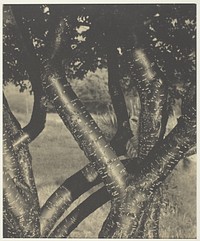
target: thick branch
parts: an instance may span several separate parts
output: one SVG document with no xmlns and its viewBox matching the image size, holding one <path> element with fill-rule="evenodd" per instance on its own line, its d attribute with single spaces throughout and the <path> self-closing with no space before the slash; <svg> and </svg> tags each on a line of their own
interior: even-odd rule
<svg viewBox="0 0 200 241">
<path fill-rule="evenodd" d="M 43 101 L 44 95 L 41 84 L 42 82 L 40 76 L 40 64 L 38 58 L 33 54 L 34 50 L 33 46 L 30 42 L 30 37 L 28 33 L 24 30 L 23 23 L 21 16 L 21 6 L 17 5 L 13 5 L 12 8 L 12 12 L 14 16 L 20 33 L 21 41 L 25 42 L 24 43 L 23 46 L 23 55 L 24 65 L 29 75 L 29 79 L 31 83 L 33 92 L 34 92 L 34 103 L 31 118 L 29 122 L 23 129 L 23 133 L 19 134 L 21 135 L 16 136 L 16 140 L 14 145 L 17 146 L 21 143 L 24 142 L 28 142 L 28 143 L 35 139 L 42 131 L 44 128 L 46 120 L 46 109 L 44 105 L 44 99 Z M 22 39 L 21 35 L 23 35 Z"/>
<path fill-rule="evenodd" d="M 40 219 L 41 225 L 41 233 L 42 237 L 47 237 L 49 234 L 52 228 L 58 220 L 63 214 L 66 210 L 71 204 L 71 203 L 79 197 L 84 193 L 94 186 L 100 183 L 101 181 L 94 169 L 94 167 L 90 164 L 88 164 L 88 165 L 78 172 L 73 175 L 69 178 L 49 197 L 47 201 L 44 205 L 41 210 L 41 215 Z"/>
<path fill-rule="evenodd" d="M 61 59 L 57 58 L 52 61 L 50 61 L 47 56 L 47 62 L 43 64 L 42 75 L 44 88 L 47 95 L 55 107 L 58 113 L 78 143 L 80 147 L 85 153 L 89 160 L 94 163 L 96 169 L 105 183 L 109 191 L 113 197 L 117 196 L 122 192 L 123 188 L 126 184 L 126 180 L 127 174 L 124 167 L 118 159 L 116 155 L 112 149 L 109 144 L 107 144 L 100 130 L 90 115 L 75 94 L 72 89 L 70 85 L 67 81 L 63 70 L 57 66 L 58 62 L 61 63 Z M 62 33 L 64 30 L 62 24 L 59 24 L 55 31 L 62 38 Z M 59 40 L 60 45 L 62 44 L 62 40 Z M 59 49 L 58 46 L 55 48 Z"/>
<path fill-rule="evenodd" d="M 157 148 L 150 153 L 148 157 L 149 160 L 145 162 L 145 166 L 141 165 L 141 170 L 135 178 L 130 179 L 130 182 L 126 189 L 126 194 L 118 205 L 111 211 L 110 216 L 116 218 L 114 222 L 113 226 L 107 228 L 107 221 L 101 230 L 106 230 L 106 236 L 102 236 L 100 237 L 119 238 L 136 238 L 138 230 L 142 224 L 141 221 L 141 216 L 147 207 L 152 197 L 152 195 L 174 168 L 177 164 L 179 160 L 183 158 L 184 154 L 196 143 L 196 119 L 195 88 L 196 87 L 192 86 L 184 101 L 183 100 L 182 111 L 183 115 L 176 126 L 160 144 L 159 149 Z"/>
<path fill-rule="evenodd" d="M 92 213 L 98 208 L 104 204 L 108 201 L 109 201 L 110 197 L 105 187 L 103 187 L 91 195 L 73 210 L 52 232 L 49 237 L 53 238 L 57 238 L 66 237 L 88 216 Z"/>
<path fill-rule="evenodd" d="M 9 131 L 9 138 L 11 138 L 11 142 L 13 146 L 15 153 L 17 157 L 17 162 L 14 164 L 17 165 L 18 172 L 17 175 L 19 175 L 20 179 L 24 181 L 30 188 L 30 189 L 33 194 L 37 204 L 38 202 L 37 192 L 36 190 L 33 173 L 32 169 L 31 156 L 28 149 L 28 145 L 24 143 L 21 143 L 21 145 L 15 145 L 16 141 L 16 136 L 24 136 L 23 131 L 19 123 L 11 111 L 8 104 L 6 99 L 4 95 L 3 103 L 4 105 L 3 111 L 5 128 Z"/>
<path fill-rule="evenodd" d="M 130 67 L 131 75 L 135 81 L 140 98 L 141 108 L 139 122 L 139 131 L 138 156 L 144 164 L 145 163 L 145 159 L 154 146 L 157 145 L 159 146 L 159 142 L 163 139 L 166 129 L 168 119 L 167 106 L 167 89 L 166 82 L 163 75 L 159 69 L 155 60 L 150 51 L 147 52 L 147 50 L 139 48 L 135 48 L 128 51 L 127 56 Z M 144 218 L 148 219 L 145 225 L 149 225 L 149 229 L 147 226 L 143 229 L 141 225 L 141 233 L 145 230 L 144 236 L 147 238 L 159 238 L 153 235 L 159 232 L 155 232 L 147 231 L 152 229 L 152 226 L 154 226 L 154 230 L 158 230 L 159 226 L 159 221 L 152 218 L 157 218 L 160 216 L 154 215 L 156 208 L 159 214 L 159 202 L 161 194 L 157 190 L 157 198 L 155 197 L 152 204 L 150 205 L 149 216 L 145 216 Z M 145 223 L 144 219 L 142 222 Z"/>
<path fill-rule="evenodd" d="M 178 123 L 172 131 L 168 134 L 159 147 L 158 151 L 156 147 L 156 154 L 154 149 L 147 158 L 150 159 L 150 164 L 143 168 L 142 174 L 147 175 L 143 181 L 145 184 L 145 189 L 151 186 L 153 187 L 163 180 L 174 167 L 181 158 L 183 158 L 185 153 L 191 149 L 195 145 L 196 141 L 196 103 L 195 90 L 195 86 L 191 86 L 182 104 L 182 112 L 183 116 L 178 119 Z"/>
<path fill-rule="evenodd" d="M 3 208 L 6 210 L 6 214 L 10 213 L 14 218 L 14 222 L 18 224 L 23 232 L 19 236 L 26 237 L 39 237 L 39 205 L 35 201 L 34 197 L 28 185 L 24 181 L 23 175 L 21 172 L 21 167 L 19 162 L 18 157 L 13 148 L 10 133 L 9 127 L 6 123 L 6 119 L 4 119 L 4 158 L 3 173 L 4 178 L 3 183 L 4 199 L 4 203 L 8 204 Z M 7 236 L 13 236 L 13 233 L 9 234 L 8 232 Z M 7 222 L 8 227 L 11 226 Z"/>
<path fill-rule="evenodd" d="M 84 193 L 94 186 L 99 184 L 102 182 L 96 171 L 91 163 L 90 163 L 66 180 L 61 185 L 48 199 L 41 209 L 40 224 L 41 222 L 41 233 L 42 237 L 48 236 L 51 230 L 55 223 L 56 223 L 66 210 L 72 203 L 74 201 Z M 128 172 L 132 173 L 135 169 L 131 160 L 127 159 L 121 161 L 125 166 Z"/>
<path fill-rule="evenodd" d="M 121 163 L 112 149 L 109 144 L 107 144 L 100 130 L 90 115 L 75 94 L 71 88 L 69 84 L 65 79 L 63 75 L 60 74 L 60 71 L 55 68 L 55 63 L 47 63 L 43 72 L 44 87 L 48 96 L 51 100 L 61 118 L 72 134 L 80 146 L 80 147 L 85 153 L 89 160 L 95 164 L 95 167 L 103 180 L 107 186 L 108 190 L 112 195 L 114 197 L 119 195 L 126 184 L 125 185 L 127 175 L 123 165 Z"/>
<path fill-rule="evenodd" d="M 128 60 L 130 67 L 132 77 L 136 82 L 137 89 L 140 97 L 141 109 L 139 123 L 139 149 L 138 154 L 141 159 L 144 159 L 155 145 L 158 140 L 160 136 L 161 129 L 164 130 L 167 123 L 168 115 L 164 116 L 165 120 L 163 122 L 163 114 L 166 113 L 167 90 L 165 82 L 158 67 L 156 67 L 155 59 L 152 58 L 149 54 L 147 55 L 144 49 L 135 48 L 128 53 Z M 162 132 L 161 136 L 165 135 Z M 164 122 L 164 126 L 162 126 Z"/>
</svg>

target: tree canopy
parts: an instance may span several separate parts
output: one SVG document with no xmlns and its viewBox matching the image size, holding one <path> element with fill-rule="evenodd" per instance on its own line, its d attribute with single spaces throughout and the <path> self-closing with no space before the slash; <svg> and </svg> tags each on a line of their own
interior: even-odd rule
<svg viewBox="0 0 200 241">
<path fill-rule="evenodd" d="M 192 4 L 121 4 L 108 4 L 49 5 L 4 5 L 4 84 L 11 81 L 20 86 L 22 91 L 25 87 L 24 78 L 30 80 L 34 94 L 34 102 L 31 119 L 27 126 L 22 128 L 10 109 L 5 96 L 3 105 L 4 111 L 3 135 L 4 141 L 4 223 L 5 237 L 66 237 L 83 219 L 97 208 L 110 199 L 111 207 L 109 214 L 102 227 L 98 237 L 111 238 L 124 238 L 159 237 L 160 186 L 166 178 L 188 151 L 195 146 L 196 138 L 196 72 L 195 68 L 196 38 L 196 6 Z M 46 115 L 45 100 L 51 102 L 64 124 L 69 130 L 90 163 L 65 181 L 48 199 L 42 208 L 39 204 L 28 146 L 45 128 Z M 105 68 L 108 72 L 108 88 L 117 124 L 117 130 L 109 143 L 92 117 L 71 86 L 70 79 L 76 78 L 83 79 L 86 74 Z M 120 82 L 137 89 L 140 107 L 137 142 L 133 156 L 127 158 L 127 143 L 133 136 L 128 112 Z M 181 114 L 176 125 L 170 133 L 166 134 L 170 100 L 181 97 Z M 104 184 L 103 188 L 93 194 L 62 220 L 65 209 L 69 207 L 74 200 L 100 182 Z M 86 77 L 85 83 L 90 82 Z"/>
<path fill-rule="evenodd" d="M 190 81 L 195 79 L 195 55 L 196 41 L 195 34 L 196 28 L 195 9 L 195 5 L 181 4 L 175 4 L 145 5 L 141 4 L 131 5 L 111 5 L 105 4 L 89 5 L 91 4 L 79 5 L 23 5 L 23 23 L 28 31 L 36 53 L 39 59 L 42 59 L 44 54 L 48 47 L 50 29 L 59 21 L 59 18 L 64 17 L 65 32 L 61 34 L 65 34 L 62 52 L 63 59 L 62 63 L 66 71 L 66 75 L 71 78 L 78 78 L 82 79 L 89 70 L 94 72 L 98 68 L 107 67 L 107 60 L 106 45 L 115 45 L 118 50 L 119 65 L 120 69 L 119 73 L 122 80 L 123 78 L 131 76 L 124 52 L 138 43 L 145 48 L 148 48 L 152 58 L 156 60 L 159 67 L 166 79 L 172 94 L 180 95 L 180 91 L 173 87 L 178 83 L 181 87 Z M 3 26 L 4 46 L 3 50 L 4 56 L 4 83 L 11 81 L 21 86 L 22 91 L 25 87 L 23 80 L 29 78 L 24 63 L 24 49 L 18 29 L 9 6 L 4 5 L 4 22 Z M 132 78 L 131 85 L 135 84 Z"/>
</svg>

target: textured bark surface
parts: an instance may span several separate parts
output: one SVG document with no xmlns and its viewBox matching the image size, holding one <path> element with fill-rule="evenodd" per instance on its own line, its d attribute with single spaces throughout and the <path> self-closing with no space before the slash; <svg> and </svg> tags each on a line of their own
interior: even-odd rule
<svg viewBox="0 0 200 241">
<path fill-rule="evenodd" d="M 145 167 L 142 167 L 140 173 L 136 179 L 131 180 L 126 189 L 126 195 L 124 195 L 124 199 L 119 204 L 112 205 L 111 212 L 108 218 L 104 224 L 103 228 L 100 234 L 100 237 L 115 238 L 129 238 L 138 237 L 137 232 L 140 227 L 141 223 L 141 217 L 144 211 L 153 196 L 153 194 L 158 187 L 162 184 L 165 179 L 177 164 L 180 159 L 183 158 L 185 152 L 189 150 L 193 146 L 196 141 L 196 123 L 194 119 L 188 120 L 187 115 L 182 117 L 177 125 L 163 141 L 160 145 L 160 149 L 156 152 L 152 153 L 151 159 Z"/>
<path fill-rule="evenodd" d="M 24 238 L 33 237 L 67 237 L 70 233 L 81 221 L 102 204 L 111 199 L 111 209 L 99 235 L 102 238 L 136 238 L 140 237 L 150 238 L 158 236 L 159 196 L 159 187 L 181 159 L 196 144 L 196 99 L 194 82 L 189 87 L 182 103 L 182 115 L 174 129 L 163 139 L 167 120 L 164 114 L 167 95 L 163 77 L 151 54 L 143 48 L 133 48 L 127 54 L 132 76 L 135 80 L 141 102 L 141 110 L 139 128 L 139 146 L 137 162 L 127 160 L 127 165 L 121 161 L 109 143 L 107 143 L 102 133 L 82 103 L 77 97 L 66 78 L 62 65 L 62 55 L 63 35 L 66 26 L 60 17 L 52 24 L 49 36 L 49 42 L 43 62 L 36 58 L 33 47 L 23 23 L 18 7 L 14 6 L 13 11 L 22 34 L 25 47 L 28 53 L 27 66 L 35 91 L 42 84 L 45 94 L 54 106 L 57 112 L 91 163 L 64 182 L 47 201 L 40 211 L 32 170 L 31 159 L 26 141 L 32 141 L 43 129 L 46 115 L 41 104 L 43 91 L 35 92 L 35 100 L 32 117 L 28 126 L 22 130 L 19 124 L 11 112 L 5 98 L 4 102 L 3 150 L 4 158 L 3 168 L 4 176 L 4 230 L 6 237 Z M 129 136 L 130 126 L 126 124 L 128 117 L 119 83 L 119 77 L 117 73 L 116 46 L 111 46 L 108 50 L 109 84 L 112 99 L 118 122 L 118 131 L 114 139 L 117 150 L 120 142 L 122 146 L 119 154 L 124 152 L 124 146 Z M 102 181 L 105 186 L 89 197 L 76 208 L 54 228 L 55 224 L 72 202 L 82 194 Z M 36 60 L 36 67 L 33 72 L 30 67 L 34 64 Z M 34 123 L 38 121 L 37 114 L 42 114 L 39 118 L 39 125 Z M 123 116 L 120 115 L 123 108 Z"/>
<path fill-rule="evenodd" d="M 101 132 L 91 117 L 73 91 L 65 78 L 64 72 L 60 68 L 56 68 L 56 63 L 51 60 L 51 62 L 48 58 L 41 69 L 43 83 L 46 94 L 49 97 L 63 121 L 79 144 L 81 149 L 83 149 L 86 155 L 95 165 L 95 167 L 105 184 L 108 191 L 113 198 L 117 198 L 124 189 L 127 174 L 125 169 L 112 149 L 109 144 L 107 144 Z M 27 39 L 26 31 L 24 30 L 22 21 L 15 8 L 15 15 L 17 17 L 23 37 Z M 60 38 L 56 38 L 54 42 L 55 46 L 51 49 L 55 50 L 59 50 L 60 45 L 62 42 Z M 59 24 L 57 32 L 62 36 L 63 25 Z M 33 48 L 28 45 L 27 47 L 33 54 Z M 55 61 L 61 63 L 57 58 Z M 52 56 L 51 52 L 48 56 Z M 53 57 L 56 56 L 54 52 Z"/>
<path fill-rule="evenodd" d="M 89 160 L 95 164 L 95 167 L 105 184 L 111 196 L 116 197 L 120 194 L 125 186 L 127 176 L 126 171 L 124 167 L 121 163 L 111 147 L 105 140 L 100 130 L 90 115 L 75 94 L 72 89 L 70 85 L 66 80 L 63 73 L 61 76 L 62 71 L 55 68 L 56 63 L 49 63 L 47 62 L 44 67 L 43 75 L 44 85 L 45 90 L 47 95 L 50 99 L 54 105 L 57 111 L 64 123 L 70 131 Z"/>
<path fill-rule="evenodd" d="M 145 159 L 149 153 L 155 145 L 159 145 L 158 141 L 161 141 L 165 133 L 168 116 L 166 106 L 167 108 L 167 94 L 166 81 L 163 75 L 159 69 L 157 65 L 156 61 L 152 56 L 146 49 L 138 48 L 131 49 L 127 53 L 127 57 L 129 64 L 132 78 L 134 79 L 139 94 L 141 106 L 139 121 L 139 125 L 138 156 L 138 161 L 143 163 L 145 166 Z M 161 198 L 161 192 L 157 190 L 154 198 L 151 204 L 146 211 L 149 215 L 144 215 L 143 221 L 144 225 L 141 225 L 140 237 L 149 238 L 158 238 L 159 228 L 159 224 L 157 212 L 159 213 L 159 205 Z"/>
<path fill-rule="evenodd" d="M 94 186 L 100 183 L 101 181 L 99 177 L 92 164 L 88 164 L 88 165 L 73 175 L 64 182 L 48 199 L 41 209 L 41 215 L 40 219 L 41 227 L 41 233 L 42 237 L 44 237 L 48 236 L 51 231 L 51 230 L 55 224 L 71 204 L 71 203 L 84 193 Z"/>
<path fill-rule="evenodd" d="M 70 205 L 79 197 L 86 192 L 91 188 L 101 183 L 102 181 L 95 169 L 92 163 L 90 163 L 66 180 L 63 183 L 47 200 L 41 209 L 40 223 L 41 227 L 41 236 L 45 237 L 49 235 L 53 237 L 54 232 L 52 229 L 55 223 L 59 220 Z M 70 233 L 72 231 L 72 227 L 74 227 L 80 223 L 82 219 L 86 218 L 92 211 L 90 210 L 95 210 L 105 203 L 110 200 L 111 196 L 107 194 L 104 187 L 95 194 L 85 200 L 83 206 L 82 204 L 70 214 L 70 219 L 74 218 L 75 222 L 68 227 L 66 223 L 69 217 L 66 218 L 57 226 L 54 228 L 61 230 L 65 225 L 65 230 L 62 235 L 63 237 L 67 237 Z M 130 159 L 125 159 L 121 160 L 128 172 L 132 173 L 136 170 Z M 94 202 L 95 197 L 100 202 Z M 84 208 L 88 205 L 90 208 Z M 57 232 L 56 236 L 59 236 L 58 231 Z M 81 220 L 78 219 L 82 216 Z M 106 195 L 101 195 L 103 193 Z M 82 209 L 87 209 L 83 211 Z M 69 233 L 69 229 L 71 230 Z"/>
<path fill-rule="evenodd" d="M 136 83 L 137 89 L 139 94 L 141 106 L 139 121 L 139 146 L 138 155 L 139 159 L 143 160 L 149 153 L 158 141 L 160 134 L 163 122 L 163 114 L 166 109 L 164 109 L 167 99 L 167 90 L 164 78 L 160 73 L 159 69 L 156 65 L 155 60 L 149 55 L 145 49 L 138 48 L 134 48 L 127 53 L 128 60 L 132 77 Z"/>
<path fill-rule="evenodd" d="M 39 210 L 39 204 L 32 170 L 31 161 L 31 157 L 26 144 L 22 144 L 14 149 L 13 143 L 15 142 L 15 137 L 17 133 L 22 132 L 19 124 L 11 113 L 9 109 L 8 104 L 4 98 L 3 132 L 3 136 L 4 148 L 3 152 L 4 156 L 3 169 L 3 192 L 4 196 L 3 200 L 4 206 L 4 236 L 9 237 L 40 237 Z M 19 229 L 15 230 L 17 226 Z"/>
<path fill-rule="evenodd" d="M 105 203 L 110 199 L 110 197 L 105 187 L 104 187 L 92 194 L 85 200 L 80 204 L 65 218 L 62 221 L 52 232 L 49 237 L 54 238 L 68 237 L 68 236 L 80 223 L 82 221 L 88 216 Z"/>
</svg>

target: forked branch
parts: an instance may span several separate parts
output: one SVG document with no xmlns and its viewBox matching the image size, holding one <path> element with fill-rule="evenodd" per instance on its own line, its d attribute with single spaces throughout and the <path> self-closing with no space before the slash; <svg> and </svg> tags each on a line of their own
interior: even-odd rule
<svg viewBox="0 0 200 241">
<path fill-rule="evenodd" d="M 163 139 L 166 129 L 168 119 L 167 106 L 167 96 L 168 98 L 166 81 L 156 62 L 155 58 L 149 49 L 148 45 L 146 49 L 137 46 L 131 49 L 127 49 L 126 56 L 130 70 L 131 77 L 135 81 L 138 92 L 140 98 L 141 108 L 139 120 L 138 153 L 139 162 L 143 163 L 143 165 L 146 165 L 146 158 L 151 150 L 157 146 L 159 146 L 159 142 Z M 152 203 L 147 211 L 150 214 L 144 216 L 143 221 L 145 227 L 143 228 L 141 225 L 141 233 L 142 237 L 149 238 L 158 238 L 159 220 L 153 218 L 157 218 L 160 216 L 153 213 L 160 212 L 158 203 L 160 203 L 161 197 L 161 193 L 158 189 L 156 192 L 157 199 L 155 196 Z M 144 219 L 146 217 L 146 222 Z"/>
<path fill-rule="evenodd" d="M 44 93 L 42 89 L 42 87 L 40 75 L 40 64 L 38 58 L 33 54 L 34 50 L 33 46 L 30 42 L 30 38 L 29 34 L 25 31 L 23 27 L 20 27 L 24 24 L 23 23 L 21 19 L 21 13 L 20 6 L 16 5 L 12 5 L 12 12 L 14 17 L 16 21 L 17 26 L 21 35 L 18 35 L 21 37 L 21 41 L 23 41 L 23 63 L 28 73 L 30 82 L 31 82 L 33 93 L 34 91 L 34 101 L 32 113 L 31 118 L 28 124 L 23 128 L 23 132 L 18 134 L 15 141 L 14 146 L 16 147 L 22 143 L 27 142 L 25 143 L 29 143 L 33 140 L 41 133 L 44 128 L 46 120 L 46 108 L 44 102 Z M 17 24 L 20 22 L 21 20 L 21 24 Z M 22 39 L 22 35 L 23 33 L 23 37 Z"/>
<path fill-rule="evenodd" d="M 124 167 L 109 144 L 108 145 L 100 130 L 90 115 L 75 94 L 66 79 L 65 74 L 61 67 L 56 64 L 61 63 L 61 59 L 49 59 L 49 54 L 43 63 L 41 63 L 42 68 L 41 68 L 43 84 L 46 94 L 53 104 L 64 123 L 68 128 L 80 146 L 84 151 L 89 160 L 93 163 L 95 167 L 105 184 L 107 189 L 111 196 L 111 197 L 116 199 L 121 196 L 126 185 L 127 173 Z M 58 27 L 60 30 L 55 30 L 55 32 L 61 33 L 63 25 L 59 23 Z M 21 20 L 18 23 L 22 29 L 24 27 Z"/>
<path fill-rule="evenodd" d="M 141 217 L 146 209 L 151 198 L 156 189 L 160 186 L 177 164 L 179 160 L 183 158 L 184 154 L 193 146 L 196 141 L 196 120 L 195 87 L 191 85 L 191 88 L 188 92 L 183 102 L 182 109 L 183 116 L 179 120 L 178 124 L 176 126 L 159 145 L 159 149 L 153 150 L 147 157 L 148 161 L 146 162 L 146 166 L 141 165 L 141 171 L 137 173 L 137 177 L 129 179 L 131 180 L 125 191 L 124 199 L 118 205 L 114 206 L 100 233 L 100 237 L 119 238 L 137 238 L 141 223 Z M 109 222 L 109 218 L 113 221 Z"/>
</svg>

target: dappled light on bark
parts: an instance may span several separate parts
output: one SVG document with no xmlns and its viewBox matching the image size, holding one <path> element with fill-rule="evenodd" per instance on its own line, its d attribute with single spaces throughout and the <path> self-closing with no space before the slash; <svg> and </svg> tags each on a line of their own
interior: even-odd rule
<svg viewBox="0 0 200 241">
<path fill-rule="evenodd" d="M 15 140 L 16 133 L 21 132 L 20 127 L 13 115 L 10 114 L 9 106 L 4 98 L 4 133 L 4 166 L 3 164 L 4 180 L 3 184 L 4 192 L 4 206 L 6 207 L 5 216 L 5 220 L 9 220 L 10 223 L 6 222 L 6 236 L 11 237 L 40 237 L 39 225 L 39 205 L 31 164 L 31 157 L 26 144 L 21 144 L 18 149 L 14 149 L 13 144 Z M 15 225 L 20 228 L 15 232 Z"/>
<path fill-rule="evenodd" d="M 196 144 L 196 110 L 195 57 L 190 53 L 196 48 L 191 44 L 185 52 L 185 58 L 173 53 L 171 45 L 163 44 L 169 38 L 163 34 L 166 39 L 160 41 L 149 34 L 155 26 L 155 19 L 171 26 L 167 21 L 161 5 L 137 5 L 130 5 L 130 9 L 125 5 L 100 5 L 96 6 L 84 5 L 34 5 L 31 12 L 28 5 L 12 5 L 9 14 L 13 14 L 12 22 L 18 30 L 20 40 L 23 46 L 22 54 L 24 58 L 17 62 L 16 67 L 18 73 L 21 65 L 25 68 L 30 80 L 34 94 L 34 102 L 31 119 L 26 127 L 22 128 L 10 109 L 5 96 L 3 106 L 3 172 L 4 238 L 50 238 L 67 237 L 79 224 L 83 220 L 97 209 L 110 200 L 111 208 L 99 234 L 99 238 L 159 238 L 159 221 L 162 198 L 161 186 L 180 160 L 184 158 Z M 45 127 L 47 109 L 45 105 L 49 101 L 87 158 L 89 162 L 86 166 L 65 180 L 40 207 L 32 167 L 32 162 L 28 147 L 29 143 L 35 140 Z M 75 72 L 79 78 L 89 70 L 94 71 L 107 65 L 108 75 L 108 86 L 112 104 L 117 119 L 117 129 L 116 133 L 109 143 L 89 112 L 70 85 L 70 78 Z M 136 88 L 141 108 L 138 118 L 138 145 L 135 149 L 134 156 L 128 158 L 126 146 L 128 141 L 134 136 L 130 126 L 130 118 L 127 105 L 124 98 L 125 92 L 120 80 L 128 76 L 130 80 L 130 88 Z M 166 128 L 170 112 L 170 100 L 174 98 L 173 94 L 182 99 L 181 114 L 175 127 L 166 136 Z M 104 186 L 96 190 L 69 213 L 65 214 L 73 202 L 89 191 L 100 183 Z M 178 72 L 183 79 L 175 80 L 174 87 L 178 86 L 177 81 L 182 82 L 180 94 L 177 90 L 173 91 L 171 78 L 177 77 L 170 72 L 170 67 L 173 73 Z M 167 7 L 178 19 L 181 11 L 185 19 L 185 8 L 180 5 Z M 190 63 L 191 67 L 185 75 L 179 63 Z M 189 5 L 188 17 L 195 17 L 195 10 Z M 194 24 L 190 21 L 182 25 L 194 28 Z M 5 60 L 5 68 L 11 69 L 9 60 Z M 165 63 L 173 58 L 174 67 Z M 161 56 L 164 45 L 168 53 Z M 36 31 L 36 25 L 41 21 L 41 28 Z M 176 30 L 185 31 L 181 24 Z M 190 31 L 188 39 L 192 37 L 194 31 Z M 168 30 L 171 37 L 172 26 Z M 179 42 L 180 49 L 185 47 Z M 155 47 L 151 41 L 156 41 Z"/>
</svg>

